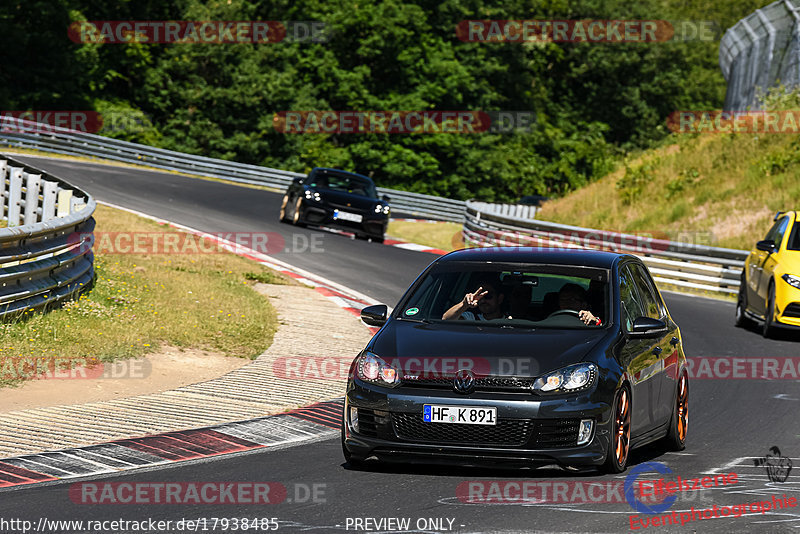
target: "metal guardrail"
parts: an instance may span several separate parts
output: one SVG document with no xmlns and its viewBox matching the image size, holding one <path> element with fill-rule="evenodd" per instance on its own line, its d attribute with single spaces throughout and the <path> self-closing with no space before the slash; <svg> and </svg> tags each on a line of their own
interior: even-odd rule
<svg viewBox="0 0 800 534">
<path fill-rule="evenodd" d="M 524 219 L 482 211 L 481 204 L 469 201 L 466 207 L 466 216 L 462 234 L 466 246 L 521 246 L 544 247 L 579 247 L 630 253 L 641 257 L 648 266 L 656 281 L 681 287 L 699 289 L 721 294 L 737 294 L 743 265 L 749 252 L 739 250 L 713 247 L 697 244 L 669 241 L 645 236 L 602 231 L 538 220 Z"/>
<path fill-rule="evenodd" d="M 724 109 L 730 111 L 745 111 L 750 107 L 757 110 L 760 106 L 757 93 L 759 89 L 764 92 L 778 83 L 788 87 L 800 84 L 800 0 L 779 0 L 760 9 L 749 15 L 727 30 L 720 42 L 719 63 L 724 76 L 728 83 Z"/>
<path fill-rule="evenodd" d="M 470 201 L 470 205 L 484 213 L 491 213 L 511 217 L 525 219 L 534 219 L 537 211 L 537 207 L 533 205 L 525 205 L 489 203 L 474 201 Z"/>
<path fill-rule="evenodd" d="M 91 247 L 95 222 L 92 216 L 97 205 L 90 195 L 71 185 L 38 169 L 0 154 L 0 180 L 2 184 L 3 219 L 8 226 L 0 229 L 0 319 L 9 318 L 27 310 L 48 307 L 72 298 L 90 287 L 94 279 L 93 255 Z"/>
<path fill-rule="evenodd" d="M 282 190 L 286 188 L 293 178 L 306 175 L 293 172 L 172 151 L 96 135 L 19 119 L 14 119 L 16 129 L 7 127 L 0 131 L 0 139 L 6 147 L 25 148 L 70 155 L 97 157 L 120 162 L 142 165 L 167 170 L 218 178 L 234 182 L 263 186 Z M 378 192 L 389 196 L 392 210 L 428 218 L 459 222 L 463 220 L 465 205 L 463 201 L 379 187 Z"/>
</svg>

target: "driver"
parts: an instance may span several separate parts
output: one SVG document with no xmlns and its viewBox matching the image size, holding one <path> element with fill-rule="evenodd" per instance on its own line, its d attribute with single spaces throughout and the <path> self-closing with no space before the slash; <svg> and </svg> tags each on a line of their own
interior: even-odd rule
<svg viewBox="0 0 800 534">
<path fill-rule="evenodd" d="M 450 308 L 443 315 L 443 320 L 471 320 L 476 321 L 501 319 L 506 317 L 502 310 L 502 305 L 504 298 L 504 294 L 498 290 L 500 286 L 499 282 L 491 279 L 482 282 L 475 292 L 471 293 L 467 293 L 461 301 Z M 469 311 L 468 309 L 478 307 L 478 312 Z"/>
<path fill-rule="evenodd" d="M 593 315 L 589 309 L 585 290 L 579 285 L 572 283 L 567 283 L 559 290 L 558 299 L 559 310 L 550 315 L 566 311 L 571 311 L 577 314 L 577 317 L 587 325 L 591 324 L 600 325 L 602 321 L 597 317 Z"/>
</svg>

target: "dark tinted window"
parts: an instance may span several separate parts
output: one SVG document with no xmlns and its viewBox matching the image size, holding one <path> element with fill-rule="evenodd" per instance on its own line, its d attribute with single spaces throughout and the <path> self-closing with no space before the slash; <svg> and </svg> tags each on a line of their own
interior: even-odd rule
<svg viewBox="0 0 800 534">
<path fill-rule="evenodd" d="M 361 177 L 347 174 L 327 173 L 318 173 L 307 181 L 310 187 L 340 191 L 372 198 L 377 198 L 377 192 L 373 183 L 370 181 Z"/>
<path fill-rule="evenodd" d="M 634 320 L 643 315 L 642 309 L 632 276 L 626 265 L 620 271 L 620 294 L 621 304 L 622 324 L 626 331 L 631 331 Z"/>
<path fill-rule="evenodd" d="M 774 241 L 776 248 L 780 248 L 780 246 L 789 223 L 789 216 L 784 216 L 776 222 L 770 230 L 764 240 L 769 240 Z"/>
<path fill-rule="evenodd" d="M 635 264 L 630 264 L 629 266 L 640 297 L 640 302 L 642 306 L 645 316 L 655 319 L 660 319 L 664 316 L 662 303 L 656 291 L 651 278 L 645 271 L 642 266 Z"/>
<path fill-rule="evenodd" d="M 800 250 L 800 223 L 799 225 L 796 220 L 793 225 L 790 237 L 787 243 L 787 250 Z"/>
<path fill-rule="evenodd" d="M 398 316 L 403 319 L 431 321 L 442 321 L 447 311 L 464 300 L 465 293 L 474 293 L 480 287 L 487 292 L 486 298 L 494 303 L 494 315 L 499 310 L 501 316 L 490 321 L 493 326 L 515 326 L 537 328 L 594 328 L 606 326 L 608 314 L 608 270 L 582 267 L 520 264 L 460 263 L 454 264 L 441 264 L 430 271 L 410 295 L 398 308 Z M 447 320 L 473 324 L 477 320 L 484 321 L 482 314 L 486 311 L 479 306 Z M 575 315 L 582 310 L 590 311 L 601 320 L 600 325 L 585 325 Z M 560 311 L 573 309 L 577 313 L 556 313 Z"/>
</svg>

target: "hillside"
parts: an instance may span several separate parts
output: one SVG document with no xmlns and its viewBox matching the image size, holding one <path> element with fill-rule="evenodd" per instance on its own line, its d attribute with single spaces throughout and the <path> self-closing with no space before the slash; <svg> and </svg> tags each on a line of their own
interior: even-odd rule
<svg viewBox="0 0 800 534">
<path fill-rule="evenodd" d="M 582 226 L 619 231 L 666 233 L 669 239 L 734 248 L 748 249 L 766 234 L 775 211 L 800 208 L 800 139 L 796 134 L 674 134 L 668 139 L 674 142 L 663 147 L 646 151 L 628 159 L 620 168 L 586 187 L 545 204 L 537 218 Z M 771 104 L 772 109 L 798 109 L 799 99 L 796 93 Z"/>
</svg>

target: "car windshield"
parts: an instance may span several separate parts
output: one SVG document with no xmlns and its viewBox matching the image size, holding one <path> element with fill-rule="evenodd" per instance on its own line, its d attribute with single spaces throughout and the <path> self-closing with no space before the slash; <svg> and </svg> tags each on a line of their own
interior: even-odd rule
<svg viewBox="0 0 800 534">
<path fill-rule="evenodd" d="M 340 191 L 372 198 L 378 198 L 376 188 L 372 182 L 364 178 L 348 174 L 324 173 L 318 173 L 312 179 L 309 186 L 321 189 L 328 189 L 336 191 Z"/>
<path fill-rule="evenodd" d="M 447 262 L 434 266 L 416 286 L 412 294 L 402 302 L 396 313 L 396 318 L 437 322 L 444 321 L 467 325 L 473 325 L 537 328 L 602 328 L 608 324 L 608 270 L 576 266 L 524 264 L 478 264 L 474 262 Z M 587 321 L 585 312 L 589 312 L 594 319 Z M 478 301 L 470 307 L 465 301 Z"/>
</svg>

